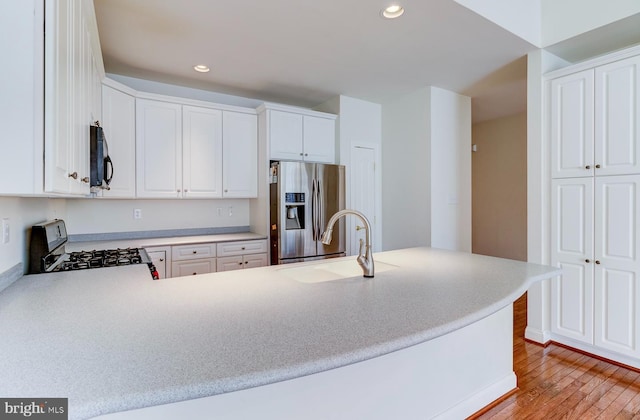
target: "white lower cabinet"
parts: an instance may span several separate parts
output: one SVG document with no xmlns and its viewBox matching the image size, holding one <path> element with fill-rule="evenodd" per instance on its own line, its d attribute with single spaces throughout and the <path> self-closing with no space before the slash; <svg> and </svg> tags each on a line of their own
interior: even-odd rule
<svg viewBox="0 0 640 420">
<path fill-rule="evenodd" d="M 151 247 L 145 248 L 154 265 L 158 273 L 160 279 L 171 278 L 171 247 Z"/>
<path fill-rule="evenodd" d="M 205 259 L 201 259 L 181 261 L 172 261 L 172 271 L 173 277 L 178 277 L 202 274 L 216 272 L 216 258 L 209 258 Z"/>
<path fill-rule="evenodd" d="M 195 244 L 172 246 L 172 276 L 176 277 L 201 274 L 216 272 L 216 243 L 203 243 L 201 244 Z"/>
<path fill-rule="evenodd" d="M 583 343 L 596 353 L 601 350 L 635 358 L 640 357 L 640 313 L 637 309 L 640 304 L 640 286 L 638 277 L 640 273 L 640 236 L 637 228 L 640 217 L 640 176 L 636 175 L 556 179 L 552 181 L 552 264 L 563 268 L 563 275 L 552 281 L 552 331 L 555 340 L 571 345 L 577 342 Z"/>
<path fill-rule="evenodd" d="M 217 254 L 218 258 L 217 265 L 217 271 L 225 271 L 249 268 L 260 267 L 268 265 L 267 248 L 267 240 L 254 240 L 252 241 L 242 241 L 221 243 L 217 244 Z"/>
</svg>

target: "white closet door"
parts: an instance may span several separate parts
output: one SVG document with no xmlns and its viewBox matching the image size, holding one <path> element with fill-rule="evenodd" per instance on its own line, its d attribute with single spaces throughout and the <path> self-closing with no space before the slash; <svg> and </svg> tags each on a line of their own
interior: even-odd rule
<svg viewBox="0 0 640 420">
<path fill-rule="evenodd" d="M 640 57 L 633 57 L 596 68 L 595 117 L 595 162 L 598 166 L 596 170 L 596 175 L 616 175 L 640 173 Z"/>
<path fill-rule="evenodd" d="M 638 285 L 638 275 L 640 271 L 640 259 L 637 252 L 640 247 L 640 236 L 638 230 L 638 221 L 640 217 L 640 175 L 623 176 L 598 177 L 596 181 L 595 204 L 595 242 L 596 246 L 595 255 L 595 286 L 596 290 L 595 311 L 595 344 L 599 347 L 634 357 L 640 356 L 639 348 L 640 327 L 638 306 L 640 302 L 640 291 Z"/>
<path fill-rule="evenodd" d="M 563 268 L 563 274 L 552 280 L 552 327 L 552 332 L 589 344 L 593 344 L 593 295 L 594 291 L 593 248 L 593 178 L 574 178 L 553 180 L 552 185 L 552 241 L 551 264 Z"/>
<path fill-rule="evenodd" d="M 594 73 L 592 69 L 551 80 L 551 136 L 552 158 L 552 178 L 558 178 L 592 176 L 594 172 L 594 141 L 593 137 L 594 93 Z"/>
</svg>

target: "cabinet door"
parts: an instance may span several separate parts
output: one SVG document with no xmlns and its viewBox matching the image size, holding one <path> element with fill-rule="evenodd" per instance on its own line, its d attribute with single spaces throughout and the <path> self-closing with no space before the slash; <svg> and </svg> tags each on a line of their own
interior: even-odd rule
<svg viewBox="0 0 640 420">
<path fill-rule="evenodd" d="M 182 127 L 182 107 L 178 104 L 142 99 L 136 99 L 136 182 L 137 196 L 144 198 L 175 198 L 182 195 L 182 149 L 181 145 Z"/>
<path fill-rule="evenodd" d="M 243 260 L 244 268 L 253 268 L 267 266 L 268 264 L 267 254 L 253 254 L 249 255 L 244 255 Z"/>
<path fill-rule="evenodd" d="M 70 191 L 73 172 L 72 167 L 71 141 L 72 131 L 72 99 L 70 94 L 72 87 L 72 70 L 70 61 L 72 57 L 72 8 L 71 1 L 45 2 L 45 15 L 47 23 L 47 35 L 45 39 L 45 149 L 44 188 L 46 192 L 66 193 Z"/>
<path fill-rule="evenodd" d="M 172 271 L 173 277 L 178 277 L 195 275 L 216 272 L 216 258 L 212 258 L 208 259 L 199 260 L 181 261 L 172 261 Z"/>
<path fill-rule="evenodd" d="M 594 291 L 593 246 L 593 178 L 553 179 L 552 186 L 552 205 L 551 264 L 563 269 L 563 274 L 552 280 L 551 299 L 551 328 L 553 333 L 591 344 L 593 343 L 593 295 Z"/>
<path fill-rule="evenodd" d="M 640 304 L 640 288 L 638 282 L 640 271 L 640 233 L 637 228 L 640 217 L 640 175 L 626 176 L 597 177 L 595 196 L 595 241 L 596 247 L 595 282 L 595 342 L 596 346 L 634 357 L 640 356 L 640 312 L 638 308 Z"/>
<path fill-rule="evenodd" d="M 304 116 L 303 137 L 304 140 L 303 145 L 304 160 L 312 162 L 335 163 L 335 121 L 331 119 L 309 116 Z"/>
<path fill-rule="evenodd" d="M 171 247 L 153 247 L 151 248 L 145 248 L 148 254 L 157 270 L 159 275 L 159 279 L 171 278 Z"/>
<path fill-rule="evenodd" d="M 595 105 L 595 161 L 600 167 L 596 169 L 596 175 L 615 175 L 640 173 L 640 57 L 634 57 L 596 68 L 595 73 L 596 78 Z"/>
<path fill-rule="evenodd" d="M 217 259 L 217 272 L 237 270 L 244 268 L 243 257 L 241 256 L 232 256 L 230 257 L 222 257 Z"/>
<path fill-rule="evenodd" d="M 189 106 L 183 106 L 183 131 L 182 135 L 183 153 L 183 186 L 184 192 L 183 197 L 194 198 L 217 198 L 222 196 L 222 111 L 213 109 Z"/>
<path fill-rule="evenodd" d="M 252 198 L 257 197 L 257 115 L 228 111 L 223 111 L 223 177 L 224 189 L 223 196 L 229 198 Z"/>
<path fill-rule="evenodd" d="M 594 73 L 592 69 L 551 80 L 551 117 L 552 178 L 593 176 L 594 171 L 593 106 L 594 100 Z"/>
<path fill-rule="evenodd" d="M 273 110 L 269 110 L 269 130 L 270 152 L 271 159 L 277 160 L 281 159 L 286 160 L 302 160 L 303 156 L 303 116 L 299 114 Z"/>
<path fill-rule="evenodd" d="M 136 154 L 135 147 L 135 98 L 127 94 L 108 86 L 103 86 L 102 103 L 103 113 L 102 124 L 108 146 L 109 155 L 115 164 L 115 168 L 109 190 L 103 190 L 103 197 L 122 198 L 135 198 L 135 192 L 136 170 L 135 159 Z"/>
</svg>

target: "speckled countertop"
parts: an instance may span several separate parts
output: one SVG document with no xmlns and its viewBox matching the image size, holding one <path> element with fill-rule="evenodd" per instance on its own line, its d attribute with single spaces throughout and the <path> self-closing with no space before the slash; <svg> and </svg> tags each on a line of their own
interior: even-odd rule
<svg viewBox="0 0 640 420">
<path fill-rule="evenodd" d="M 415 248 L 374 254 L 375 261 L 399 266 L 377 274 L 372 280 L 359 277 L 314 284 L 302 283 L 282 275 L 279 266 L 152 281 L 145 265 L 26 276 L 0 293 L 0 396 L 6 397 L 68 397 L 70 419 L 82 419 L 108 413 L 208 396 L 298 377 L 361 361 L 423 342 L 475 322 L 512 303 L 536 281 L 558 275 L 559 269 L 497 258 L 425 248 Z M 303 264 L 320 264 L 339 261 L 335 259 Z"/>
<path fill-rule="evenodd" d="M 247 232 L 245 233 L 235 233 L 208 235 L 179 236 L 171 237 L 149 238 L 111 240 L 89 241 L 68 242 L 64 247 L 68 252 L 85 250 L 122 248 L 133 247 L 149 247 L 173 245 L 182 245 L 204 243 L 239 241 L 251 240 L 268 239 L 265 235 L 256 234 L 256 233 Z"/>
</svg>

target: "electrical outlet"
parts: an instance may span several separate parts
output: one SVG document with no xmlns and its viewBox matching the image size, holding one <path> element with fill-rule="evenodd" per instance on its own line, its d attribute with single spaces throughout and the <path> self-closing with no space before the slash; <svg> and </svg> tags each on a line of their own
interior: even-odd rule
<svg viewBox="0 0 640 420">
<path fill-rule="evenodd" d="M 133 212 L 133 218 L 136 219 L 142 219 L 142 210 L 140 209 L 134 209 Z"/>
<path fill-rule="evenodd" d="M 7 218 L 3 218 L 2 221 L 2 244 L 6 244 L 10 242 L 10 226 L 9 219 Z"/>
<path fill-rule="evenodd" d="M 233 208 L 234 207 L 230 206 L 229 205 L 228 210 L 229 217 L 233 216 Z"/>
</svg>

